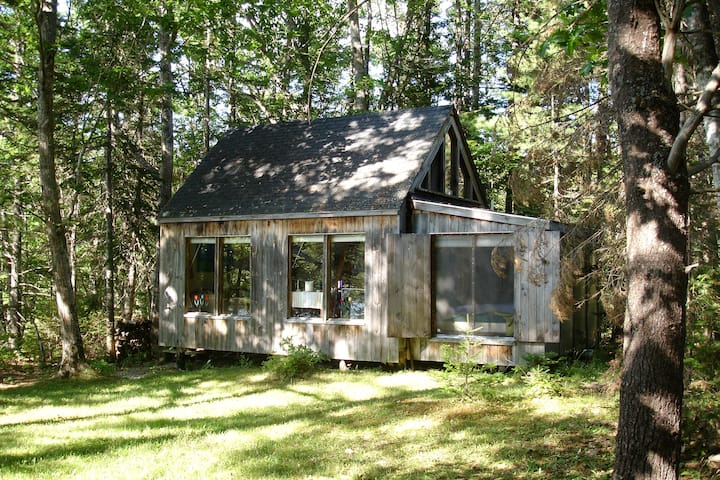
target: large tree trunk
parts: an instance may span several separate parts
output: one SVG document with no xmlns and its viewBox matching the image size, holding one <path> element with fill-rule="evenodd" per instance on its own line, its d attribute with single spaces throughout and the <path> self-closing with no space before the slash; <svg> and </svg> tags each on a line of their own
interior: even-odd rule
<svg viewBox="0 0 720 480">
<path fill-rule="evenodd" d="M 616 440 L 615 479 L 640 478 L 667 479 L 678 478 L 681 441 L 681 409 L 682 405 L 687 279 L 685 264 L 687 240 L 687 215 L 689 188 L 684 166 L 676 176 L 669 172 L 666 161 L 679 128 L 679 114 L 675 96 L 664 79 L 661 57 L 661 38 L 660 19 L 653 0 L 609 0 L 609 33 L 610 87 L 617 116 L 624 168 L 627 215 L 627 255 L 628 295 L 624 334 L 624 357 L 621 381 L 619 426 Z"/>
<path fill-rule="evenodd" d="M 42 192 L 41 201 L 47 227 L 52 260 L 56 299 L 61 325 L 62 356 L 59 372 L 61 376 L 71 376 L 86 368 L 83 345 L 78 322 L 75 293 L 72 283 L 72 274 L 66 240 L 66 232 L 60 211 L 60 194 L 55 171 L 54 118 L 53 96 L 55 45 L 58 27 L 57 8 L 57 0 L 44 0 L 39 3 L 36 19 L 39 35 L 39 52 L 40 56 L 38 96 L 38 131 L 40 180 Z"/>
</svg>

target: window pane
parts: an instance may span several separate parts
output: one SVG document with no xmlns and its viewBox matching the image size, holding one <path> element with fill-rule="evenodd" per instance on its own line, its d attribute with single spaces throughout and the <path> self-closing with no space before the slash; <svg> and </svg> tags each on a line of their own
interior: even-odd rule
<svg viewBox="0 0 720 480">
<path fill-rule="evenodd" d="M 291 262 L 290 269 L 291 301 L 291 315 L 297 317 L 320 317 L 323 306 L 323 236 L 297 236 L 291 238 Z"/>
<path fill-rule="evenodd" d="M 221 313 L 246 316 L 250 316 L 251 280 L 250 260 L 251 248 L 248 238 L 226 238 L 223 242 L 223 266 L 222 289 Z"/>
<path fill-rule="evenodd" d="M 514 293 L 514 249 L 510 247 L 476 247 L 474 260 L 475 266 L 474 278 L 476 283 L 474 312 L 475 328 L 479 328 L 479 334 L 494 335 L 513 335 Z"/>
<path fill-rule="evenodd" d="M 464 236 L 452 236 L 437 239 L 433 253 L 434 273 L 433 277 L 435 300 L 435 310 L 438 334 L 458 334 L 474 328 L 472 321 L 473 287 L 472 270 L 472 245 L 469 238 Z M 468 319 L 471 323 L 468 327 Z"/>
<path fill-rule="evenodd" d="M 506 242 L 511 238 L 492 235 L 467 236 L 466 235 L 437 237 L 433 246 L 433 283 L 437 334 L 463 334 L 512 336 L 514 331 L 514 248 L 497 245 Z"/>
<path fill-rule="evenodd" d="M 365 306 L 365 273 L 364 242 L 360 236 L 338 236 L 332 238 L 331 245 L 330 273 L 331 301 L 329 318 L 363 318 Z"/>
<path fill-rule="evenodd" d="M 214 312 L 215 280 L 215 243 L 214 239 L 192 239 L 188 242 L 187 253 L 186 292 L 187 292 L 186 305 L 187 311 L 194 312 Z"/>
</svg>

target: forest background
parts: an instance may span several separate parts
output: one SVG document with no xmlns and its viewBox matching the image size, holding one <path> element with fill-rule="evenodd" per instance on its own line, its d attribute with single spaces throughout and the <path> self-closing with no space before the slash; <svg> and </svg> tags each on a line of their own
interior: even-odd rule
<svg viewBox="0 0 720 480">
<path fill-rule="evenodd" d="M 619 352 L 626 299 L 624 195 L 618 133 L 612 113 L 608 76 L 606 1 L 390 0 L 280 0 L 259 2 L 144 0 L 61 3 L 54 46 L 54 154 L 60 212 L 84 353 L 90 358 L 114 358 L 117 326 L 157 319 L 157 212 L 216 140 L 236 126 L 453 102 L 459 111 L 477 167 L 496 210 L 551 218 L 574 226 L 582 240 L 574 247 L 594 252 L 591 268 L 568 261 L 563 272 L 570 283 L 595 280 L 604 315 L 598 346 Z M 62 342 L 50 245 L 39 170 L 38 101 L 44 59 L 39 3 L 4 0 L 0 10 L 0 361 L 18 359 L 44 365 L 60 362 Z M 720 215 L 720 172 L 717 168 L 719 133 L 712 113 L 689 142 L 687 154 L 691 172 L 687 363 L 698 378 L 715 378 L 720 361 L 719 331 L 718 219 Z M 717 0 L 689 2 L 680 15 L 671 15 L 673 5 L 656 2 L 660 10 L 679 20 L 671 77 L 683 114 L 695 105 L 720 52 L 720 7 Z M 555 305 L 560 316 L 574 305 Z"/>
</svg>

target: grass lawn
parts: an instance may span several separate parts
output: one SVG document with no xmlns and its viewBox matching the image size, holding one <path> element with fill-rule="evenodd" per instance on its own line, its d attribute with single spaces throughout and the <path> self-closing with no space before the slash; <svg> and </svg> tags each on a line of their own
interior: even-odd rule
<svg viewBox="0 0 720 480">
<path fill-rule="evenodd" d="M 310 379 L 288 384 L 272 380 L 259 368 L 224 367 L 192 371 L 156 370 L 140 378 L 115 377 L 73 381 L 51 380 L 0 389 L 0 478 L 175 479 L 215 478 L 254 479 L 579 479 L 610 478 L 618 396 L 581 381 L 550 385 L 501 374 L 489 375 L 473 400 L 464 400 L 449 390 L 438 372 L 428 371 L 387 373 L 377 370 L 323 371 Z"/>
</svg>

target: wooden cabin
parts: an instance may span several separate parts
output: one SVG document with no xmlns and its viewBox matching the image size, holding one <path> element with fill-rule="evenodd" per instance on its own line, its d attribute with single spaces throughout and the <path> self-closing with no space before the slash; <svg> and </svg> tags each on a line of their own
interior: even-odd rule
<svg viewBox="0 0 720 480">
<path fill-rule="evenodd" d="M 461 342 L 468 334 L 478 345 L 478 362 L 509 366 L 522 361 L 524 355 L 578 346 L 563 343 L 561 323 L 550 310 L 551 296 L 559 281 L 561 225 L 545 220 L 490 211 L 454 108 L 442 106 L 241 128 L 229 132 L 204 158 L 160 215 L 160 346 L 165 347 L 256 353 L 282 353 L 281 342 L 287 337 L 321 351 L 335 359 L 403 364 L 406 360 L 441 361 L 440 345 Z"/>
</svg>

